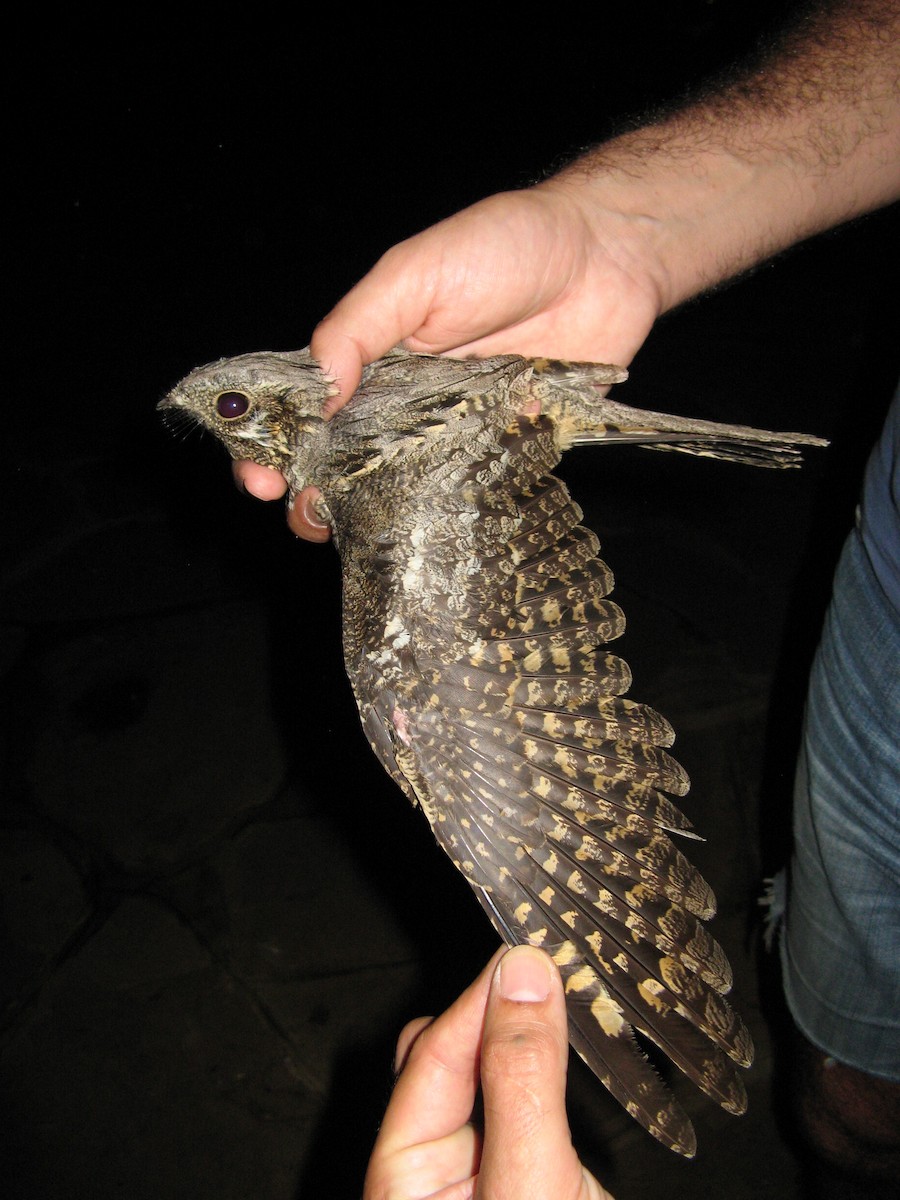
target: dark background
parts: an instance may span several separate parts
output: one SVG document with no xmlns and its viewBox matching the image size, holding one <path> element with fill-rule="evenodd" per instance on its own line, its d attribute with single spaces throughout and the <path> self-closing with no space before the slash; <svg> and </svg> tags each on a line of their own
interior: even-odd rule
<svg viewBox="0 0 900 1200">
<path fill-rule="evenodd" d="M 456 996 L 494 946 L 479 912 L 365 747 L 341 669 L 336 561 L 330 549 L 294 545 L 279 510 L 237 495 L 219 449 L 196 437 L 177 442 L 159 424 L 154 404 L 191 366 L 225 354 L 306 345 L 315 322 L 390 244 L 493 191 L 525 185 L 566 157 L 751 51 L 791 6 L 687 0 L 527 18 L 510 9 L 503 29 L 459 13 L 404 22 L 342 12 L 316 21 L 166 21 L 128 13 L 129 30 L 63 17 L 12 42 L 7 85 L 11 385 L 6 398 L 0 615 L 3 696 L 4 1096 L 10 1107 L 4 1173 L 11 1197 L 355 1195 L 389 1084 L 389 1048 L 400 1024 Z M 622 651 L 635 669 L 635 692 L 672 718 L 694 786 L 688 809 L 709 840 L 698 853 L 720 896 L 719 935 L 737 961 L 738 995 L 763 1046 L 750 1116 L 734 1123 L 697 1104 L 702 1160 L 688 1168 L 651 1144 L 575 1069 L 573 1107 L 578 1145 L 620 1199 L 653 1193 L 800 1196 L 800 1169 L 771 1061 L 781 1019 L 771 966 L 759 966 L 755 895 L 787 848 L 791 764 L 803 687 L 835 556 L 851 520 L 860 472 L 896 381 L 896 213 L 887 211 L 812 242 L 659 323 L 618 395 L 637 405 L 823 434 L 834 442 L 799 474 L 778 475 L 634 450 L 574 453 L 564 472 L 620 581 L 616 595 L 631 620 Z M 751 1155 L 761 1176 L 734 1169 Z"/>
</svg>

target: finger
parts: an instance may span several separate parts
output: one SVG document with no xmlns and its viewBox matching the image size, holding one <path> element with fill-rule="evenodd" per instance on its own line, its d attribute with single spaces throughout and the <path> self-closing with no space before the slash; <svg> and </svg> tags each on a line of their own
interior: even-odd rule
<svg viewBox="0 0 900 1200">
<path fill-rule="evenodd" d="M 431 1142 L 405 1146 L 389 1156 L 373 1155 L 367 1170 L 363 1200 L 471 1200 L 480 1152 L 481 1140 L 475 1129 L 468 1123 L 444 1137 Z"/>
<path fill-rule="evenodd" d="M 389 251 L 362 280 L 357 283 L 319 324 L 313 332 L 310 348 L 312 355 L 339 390 L 337 395 L 329 397 L 325 404 L 325 413 L 330 416 L 345 404 L 359 385 L 364 367 L 383 355 L 417 329 L 427 311 L 429 297 L 415 294 L 418 277 L 414 264 L 410 268 L 412 277 L 405 281 L 402 276 L 404 268 L 397 259 L 407 257 Z M 401 293 L 412 300 L 401 301 L 397 294 Z"/>
<path fill-rule="evenodd" d="M 312 355 L 338 387 L 340 393 L 326 401 L 325 412 L 330 416 L 348 401 L 359 384 L 364 367 L 416 333 L 425 321 L 433 303 L 438 272 L 440 236 L 434 227 L 389 249 L 366 275 L 339 301 L 314 330 L 310 347 Z"/>
<path fill-rule="evenodd" d="M 323 412 L 329 418 L 349 400 L 359 385 L 364 366 L 389 349 L 390 345 L 380 346 L 378 340 L 372 343 L 373 349 L 355 338 L 343 324 L 339 311 L 335 309 L 322 320 L 314 331 L 310 345 L 310 353 L 338 390 L 325 401 Z"/>
<path fill-rule="evenodd" d="M 409 1022 L 399 1034 L 394 1060 L 394 1072 L 397 1076 L 402 1072 L 413 1045 L 423 1030 L 433 1023 L 434 1017 L 419 1017 Z"/>
<path fill-rule="evenodd" d="M 238 486 L 251 495 L 261 500 L 273 500 L 282 497 L 288 488 L 286 482 L 280 473 L 272 469 L 247 460 L 243 460 L 232 463 L 232 472 Z"/>
<path fill-rule="evenodd" d="M 331 535 L 331 526 L 317 514 L 315 503 L 320 494 L 317 488 L 307 487 L 297 495 L 288 514 L 288 525 L 296 535 L 308 541 L 319 543 L 327 542 Z"/>
<path fill-rule="evenodd" d="M 421 1031 L 410 1049 L 402 1072 L 395 1086 L 372 1157 L 389 1155 L 405 1146 L 436 1140 L 453 1132 L 469 1122 L 478 1087 L 478 1065 L 485 1009 L 497 954 L 478 978 L 447 1011 Z"/>
<path fill-rule="evenodd" d="M 479 1179 L 480 1194 L 539 1198 L 548 1195 L 579 1197 L 585 1176 L 573 1147 L 565 1107 L 565 1088 L 568 1054 L 564 991 L 558 971 L 549 956 L 533 947 L 521 946 L 511 950 L 500 960 L 491 985 L 485 1023 L 481 1068 L 485 1116 L 484 1144 Z"/>
</svg>

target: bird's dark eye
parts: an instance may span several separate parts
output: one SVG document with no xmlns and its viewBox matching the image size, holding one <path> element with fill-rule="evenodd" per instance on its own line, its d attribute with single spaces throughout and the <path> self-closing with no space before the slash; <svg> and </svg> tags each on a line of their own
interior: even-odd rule
<svg viewBox="0 0 900 1200">
<path fill-rule="evenodd" d="M 227 391 L 220 394 L 216 401 L 216 409 L 219 416 L 226 420 L 234 420 L 245 415 L 250 407 L 249 398 L 243 393 L 236 391 Z"/>
</svg>

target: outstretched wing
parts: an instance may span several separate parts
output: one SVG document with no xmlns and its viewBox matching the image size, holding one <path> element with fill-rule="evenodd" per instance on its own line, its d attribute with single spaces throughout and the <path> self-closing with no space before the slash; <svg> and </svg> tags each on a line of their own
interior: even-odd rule
<svg viewBox="0 0 900 1200">
<path fill-rule="evenodd" d="M 689 780 L 667 750 L 675 737 L 668 723 L 652 709 L 624 698 L 631 678 L 625 662 L 601 648 L 623 631 L 624 617 L 608 596 L 613 579 L 564 484 L 548 473 L 560 458 L 548 417 L 520 417 L 511 423 L 489 457 L 469 467 L 454 489 L 437 486 L 421 503 L 428 510 L 426 538 L 422 520 L 399 521 L 368 567 L 382 574 L 362 651 L 348 666 L 371 743 L 392 775 L 423 808 L 441 845 L 466 877 L 504 940 L 541 945 L 553 955 L 565 979 L 572 1044 L 615 1097 L 661 1142 L 687 1156 L 695 1151 L 694 1130 L 641 1050 L 634 1029 L 652 1040 L 700 1087 L 731 1112 L 743 1111 L 747 1098 L 736 1067 L 749 1065 L 753 1050 L 747 1031 L 723 998 L 732 981 L 725 956 L 702 923 L 714 912 L 713 894 L 668 835 L 690 832 L 690 824 L 665 793 L 684 795 Z"/>
</svg>

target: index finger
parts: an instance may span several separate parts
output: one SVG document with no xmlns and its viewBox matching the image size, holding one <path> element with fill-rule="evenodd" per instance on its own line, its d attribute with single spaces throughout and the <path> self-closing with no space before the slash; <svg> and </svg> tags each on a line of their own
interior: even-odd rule
<svg viewBox="0 0 900 1200">
<path fill-rule="evenodd" d="M 440 238 L 438 225 L 390 248 L 321 321 L 313 332 L 309 350 L 339 391 L 325 402 L 325 415 L 330 416 L 345 404 L 359 385 L 364 367 L 419 331 L 426 319 L 433 303 L 438 279 L 440 275 L 435 247 Z"/>
<path fill-rule="evenodd" d="M 446 1011 L 419 1034 L 396 1084 L 377 1140 L 375 1153 L 389 1155 L 404 1147 L 432 1141 L 450 1134 L 469 1121 L 479 1086 L 479 1060 L 486 1005 L 492 977 L 501 949 L 475 981 Z"/>
<path fill-rule="evenodd" d="M 360 383 L 364 367 L 382 356 L 418 328 L 429 299 L 417 290 L 415 271 L 411 270 L 412 279 L 404 279 L 402 266 L 391 266 L 401 256 L 388 252 L 338 303 L 318 324 L 312 335 L 309 351 L 338 390 L 325 401 L 324 412 L 329 418 L 350 399 Z M 398 301 L 397 290 L 402 285 L 409 293 L 410 299 L 405 304 Z"/>
<path fill-rule="evenodd" d="M 338 325 L 336 316 L 328 314 L 314 330 L 309 351 L 338 390 L 326 400 L 323 411 L 326 417 L 330 417 L 348 401 L 359 385 L 364 366 L 392 347 L 392 343 L 382 345 L 383 339 L 374 341 L 371 348 L 342 330 Z"/>
</svg>

